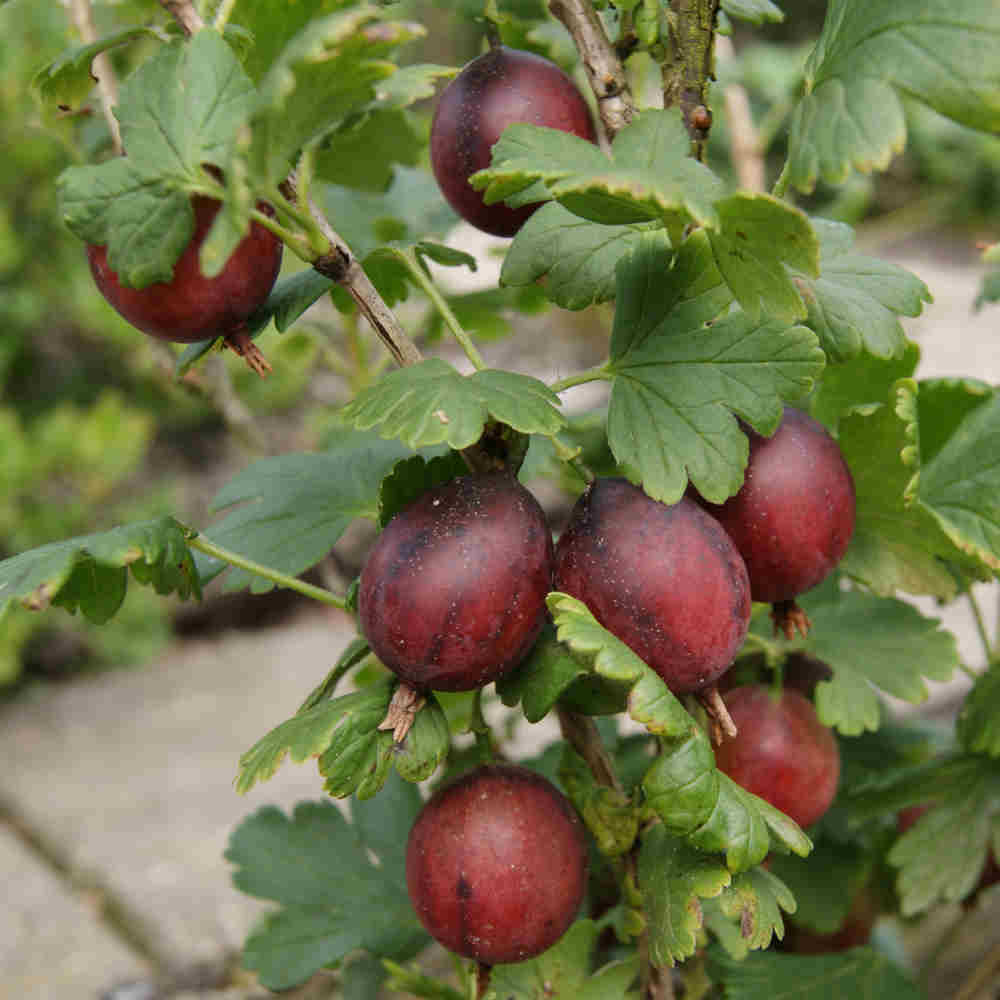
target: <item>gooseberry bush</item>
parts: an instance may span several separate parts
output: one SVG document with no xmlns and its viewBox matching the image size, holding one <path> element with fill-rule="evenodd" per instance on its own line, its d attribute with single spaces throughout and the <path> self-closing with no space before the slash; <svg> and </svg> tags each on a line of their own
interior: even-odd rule
<svg viewBox="0 0 1000 1000">
<path fill-rule="evenodd" d="M 267 345 L 326 297 L 330 344 L 366 337 L 325 447 L 254 462 L 215 497 L 216 520 L 197 529 L 170 517 L 53 543 L 0 562 L 0 610 L 58 605 L 100 623 L 115 615 L 130 580 L 191 599 L 218 577 L 228 589 L 290 587 L 358 617 L 358 636 L 317 668 L 317 687 L 237 762 L 241 793 L 291 761 L 315 761 L 324 800 L 256 811 L 234 831 L 227 854 L 240 889 L 278 904 L 247 939 L 243 962 L 277 991 L 332 969 L 352 998 L 388 990 L 430 998 L 919 997 L 923 990 L 892 940 L 892 928 L 956 901 L 973 921 L 990 857 L 1000 851 L 1000 661 L 984 626 L 985 661 L 951 729 L 901 722 L 885 696 L 916 704 L 962 667 L 954 637 L 906 597 L 965 602 L 1000 569 L 1000 395 L 977 378 L 923 378 L 899 317 L 917 316 L 932 297 L 918 276 L 856 250 L 851 227 L 803 209 L 858 171 L 882 170 L 906 142 L 903 96 L 982 133 L 1000 131 L 1000 7 L 980 0 L 834 0 L 785 106 L 741 113 L 713 83 L 720 37 L 785 17 L 770 0 L 541 0 L 451 9 L 484 43 L 465 69 L 410 60 L 430 7 L 317 0 L 168 1 L 115 7 L 120 22 L 41 68 L 34 82 L 43 109 L 91 113 L 89 141 L 52 190 L 109 303 L 145 333 L 175 343 L 178 376 L 217 348 L 232 348 L 265 376 Z M 605 361 L 558 377 L 491 367 L 492 342 L 543 301 L 567 312 L 594 307 L 608 333 Z M 508 237 L 498 287 L 479 297 L 444 291 L 436 268 L 477 268 L 476 257 L 446 241 L 456 219 L 448 204 L 471 224 Z M 380 530 L 357 581 L 343 594 L 302 581 L 358 518 Z M 736 143 L 760 113 L 783 120 L 771 193 L 759 189 L 765 141 Z M 550 716 L 560 736 L 528 760 L 509 734 Z M 567 497 L 568 523 L 556 523 L 531 490 L 543 480 Z M 595 410 L 569 411 L 570 390 L 588 382 L 605 389 Z M 421 958 L 434 939 L 457 957 L 454 969 Z M 740 87 L 738 50 L 728 86 Z"/>
</svg>

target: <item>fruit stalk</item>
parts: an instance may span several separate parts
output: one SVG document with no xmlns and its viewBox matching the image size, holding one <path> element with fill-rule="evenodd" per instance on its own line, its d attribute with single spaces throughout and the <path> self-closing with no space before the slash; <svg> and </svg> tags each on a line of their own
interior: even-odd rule
<svg viewBox="0 0 1000 1000">
<path fill-rule="evenodd" d="M 596 98 L 600 117 L 608 140 L 612 141 L 619 131 L 631 122 L 634 112 L 633 100 L 625 70 L 615 50 L 609 41 L 589 0 L 550 0 L 549 10 L 569 30 L 578 51 L 591 88 Z"/>
</svg>

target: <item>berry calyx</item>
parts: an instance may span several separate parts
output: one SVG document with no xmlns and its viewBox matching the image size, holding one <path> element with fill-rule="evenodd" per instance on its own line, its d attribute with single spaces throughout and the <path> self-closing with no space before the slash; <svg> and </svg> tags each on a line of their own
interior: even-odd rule
<svg viewBox="0 0 1000 1000">
<path fill-rule="evenodd" d="M 488 965 L 528 960 L 551 947 L 566 931 L 580 907 L 587 880 L 587 851 L 582 825 L 567 800 L 548 780 L 526 768 L 509 765 L 492 765 L 478 768 L 439 790 L 426 802 L 411 830 L 406 850 L 406 874 L 409 896 L 425 929 L 448 950 Z"/>
<path fill-rule="evenodd" d="M 530 52 L 497 46 L 467 64 L 441 95 L 433 120 L 430 139 L 430 157 L 433 170 L 444 197 L 461 217 L 480 230 L 498 236 L 513 236 L 539 205 L 535 204 L 513 209 L 501 202 L 486 206 L 482 195 L 467 183 L 472 174 L 491 165 L 491 149 L 507 126 L 519 122 L 554 128 L 596 143 L 596 134 L 587 103 L 571 79 L 555 64 Z"/>
<path fill-rule="evenodd" d="M 140 289 L 124 286 L 108 262 L 106 245 L 87 245 L 87 256 L 95 283 L 110 305 L 136 328 L 155 338 L 171 342 L 190 343 L 219 336 L 238 335 L 250 315 L 266 301 L 280 270 L 283 245 L 280 239 L 259 223 L 253 222 L 248 233 L 237 246 L 218 275 L 208 278 L 201 273 L 198 254 L 220 207 L 220 201 L 202 196 L 193 196 L 192 202 L 195 218 L 194 234 L 176 262 L 170 282 L 157 282 Z"/>
<path fill-rule="evenodd" d="M 622 478 L 598 479 L 582 494 L 556 547 L 555 587 L 585 603 L 596 619 L 655 670 L 675 694 L 707 688 L 729 668 L 746 635 L 751 608 L 750 587 L 741 557 L 720 525 L 694 502 L 686 498 L 671 506 L 651 499 L 644 491 Z"/>
<path fill-rule="evenodd" d="M 469 691 L 497 679 L 520 662 L 537 639 L 546 615 L 545 599 L 551 588 L 553 545 L 545 517 L 536 499 L 507 472 L 459 478 L 427 492 L 395 516 L 376 541 L 365 562 L 360 578 L 359 613 L 361 628 L 379 659 L 403 680 L 419 690 Z"/>
<path fill-rule="evenodd" d="M 786 688 L 778 696 L 762 685 L 745 685 L 726 692 L 725 702 L 739 731 L 737 736 L 724 742 L 715 751 L 717 767 L 744 788 L 770 803 L 804 827 L 812 825 L 829 809 L 836 792 L 840 771 L 839 749 L 832 731 L 821 723 L 811 702 L 798 692 Z"/>
</svg>

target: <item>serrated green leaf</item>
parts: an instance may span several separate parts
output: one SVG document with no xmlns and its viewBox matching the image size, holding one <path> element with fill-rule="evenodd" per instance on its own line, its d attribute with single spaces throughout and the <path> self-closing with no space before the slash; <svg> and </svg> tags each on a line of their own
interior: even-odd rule
<svg viewBox="0 0 1000 1000">
<path fill-rule="evenodd" d="M 784 21 L 784 12 L 770 0 L 721 0 L 721 8 L 728 16 L 758 25 L 768 22 L 780 23 Z"/>
<path fill-rule="evenodd" d="M 836 432 L 840 419 L 852 409 L 882 404 L 888 397 L 892 385 L 900 379 L 912 377 L 921 355 L 917 344 L 907 341 L 901 359 L 886 360 L 862 353 L 849 360 L 827 366 L 810 399 L 809 410 L 813 417 Z"/>
<path fill-rule="evenodd" d="M 811 191 L 818 177 L 832 184 L 843 182 L 851 166 L 865 172 L 886 167 L 892 155 L 903 150 L 907 130 L 899 94 L 916 99 L 963 124 L 989 132 L 1000 130 L 1000 10 L 988 0 L 835 0 L 829 6 L 821 36 L 805 67 L 806 92 L 792 116 L 788 170 L 789 182 L 804 191 Z"/>
<path fill-rule="evenodd" d="M 767 949 L 775 936 L 780 940 L 784 937 L 784 921 L 781 912 L 796 913 L 796 897 L 778 876 L 763 868 L 758 867 L 734 876 L 732 881 L 713 902 L 723 917 L 736 922 L 740 942 L 747 951 Z"/>
<path fill-rule="evenodd" d="M 643 779 L 642 786 L 648 805 L 660 818 L 668 832 L 677 835 L 689 835 L 709 819 L 718 802 L 719 792 L 719 773 L 716 769 L 714 756 L 706 734 L 693 723 L 687 737 L 664 745 Z"/>
<path fill-rule="evenodd" d="M 287 174 L 296 153 L 305 145 L 317 142 L 353 114 L 367 109 L 375 98 L 375 86 L 393 75 L 397 67 L 384 58 L 394 47 L 414 37 L 411 27 L 400 22 L 380 25 L 378 30 L 367 30 L 380 15 L 378 8 L 367 3 L 311 20 L 287 43 L 260 82 L 260 95 L 253 123 L 253 146 L 249 155 L 256 173 L 278 183 Z"/>
<path fill-rule="evenodd" d="M 563 748 L 559 771 L 559 783 L 594 837 L 600 851 L 610 857 L 620 856 L 632 848 L 639 829 L 640 811 L 621 791 L 597 783 L 583 758 L 566 743 Z"/>
<path fill-rule="evenodd" d="M 786 884 L 798 904 L 795 914 L 795 923 L 819 934 L 832 934 L 842 926 L 850 911 L 857 895 L 869 879 L 875 860 L 873 853 L 860 847 L 857 843 L 840 843 L 826 839 L 818 841 L 811 855 L 805 860 L 786 855 L 772 854 L 769 863 L 769 870 Z"/>
<path fill-rule="evenodd" d="M 44 101 L 76 108 L 88 96 L 95 86 L 95 80 L 91 72 L 91 66 L 96 55 L 145 36 L 160 37 L 151 27 L 142 26 L 117 30 L 88 44 L 76 46 L 64 52 L 37 71 L 31 83 Z"/>
<path fill-rule="evenodd" d="M 473 174 L 469 183 L 483 192 L 486 203 L 500 201 L 543 181 L 551 196 L 578 216 L 603 225 L 626 225 L 654 220 L 684 223 L 691 220 L 702 226 L 715 227 L 718 221 L 713 205 L 722 192 L 721 182 L 704 166 L 688 156 L 689 142 L 678 111 L 645 111 L 615 137 L 611 160 L 593 144 L 562 131 L 525 124 L 509 125 L 494 148 L 491 167 Z"/>
<path fill-rule="evenodd" d="M 774 432 L 783 411 L 782 401 L 802 396 L 822 369 L 824 359 L 812 331 L 777 321 L 755 321 L 737 311 L 706 327 L 674 327 L 670 314 L 637 348 L 628 351 L 607 366 L 614 379 L 608 418 L 608 440 L 616 459 L 633 482 L 640 482 L 650 497 L 669 504 L 680 500 L 689 479 L 702 496 L 719 504 L 740 489 L 748 452 L 746 435 L 738 428 L 737 415 L 765 435 Z"/>
<path fill-rule="evenodd" d="M 757 798 L 735 783 L 724 772 L 718 772 L 719 795 L 707 820 L 688 837 L 689 841 L 698 849 L 708 852 L 725 852 L 727 866 L 732 872 L 744 871 L 760 863 L 767 854 L 770 842 L 767 825 L 756 807 Z"/>
<path fill-rule="evenodd" d="M 16 603 L 28 610 L 42 610 L 50 605 L 62 607 L 74 614 L 79 609 L 84 616 L 96 624 L 103 624 L 117 612 L 126 593 L 129 566 L 138 582 L 149 584 L 160 594 L 176 593 L 182 598 L 201 597 L 200 583 L 187 542 L 187 530 L 172 518 L 166 517 L 44 545 L 0 562 L 0 616 Z"/>
<path fill-rule="evenodd" d="M 957 732 L 962 745 L 970 752 L 983 753 L 995 758 L 1000 756 L 1000 665 L 994 665 L 977 678 L 975 685 L 966 697 L 957 721 Z"/>
<path fill-rule="evenodd" d="M 988 571 L 951 541 L 935 513 L 922 501 L 917 386 L 913 379 L 901 379 L 891 387 L 888 404 L 850 414 L 840 422 L 838 442 L 853 476 L 857 498 L 857 512 L 854 536 L 841 564 L 842 570 L 880 594 L 890 594 L 897 589 L 918 594 L 929 594 L 942 598 L 952 598 L 957 590 L 954 568 L 976 578 L 986 577 Z"/>
<path fill-rule="evenodd" d="M 417 786 L 394 773 L 388 779 L 378 795 L 365 800 L 351 799 L 350 812 L 354 834 L 361 847 L 375 855 L 379 869 L 385 877 L 401 888 L 406 887 L 405 860 L 408 834 L 423 805 L 423 799 Z"/>
<path fill-rule="evenodd" d="M 615 264 L 635 246 L 641 231 L 633 226 L 609 226 L 581 219 L 556 202 L 540 207 L 519 230 L 505 256 L 500 275 L 500 284 L 508 286 L 527 286 L 544 277 L 544 292 L 551 300 L 563 308 L 577 310 L 612 299 L 615 294 Z"/>
<path fill-rule="evenodd" d="M 708 231 L 709 241 L 719 270 L 748 317 L 757 319 L 761 314 L 789 325 L 806 317 L 808 311 L 783 264 L 815 277 L 819 275 L 819 244 L 806 215 L 786 202 L 765 194 L 738 193 L 715 203 L 719 221 L 719 231 Z"/>
<path fill-rule="evenodd" d="M 315 167 L 317 177 L 330 180 L 347 188 L 380 193 L 388 189 L 394 177 L 394 164 L 416 166 L 426 141 L 424 133 L 409 113 L 403 110 L 384 110 L 377 108 L 362 115 L 358 121 L 346 124 L 325 139 L 316 158 Z"/>
<path fill-rule="evenodd" d="M 996 391 L 991 385 L 978 379 L 968 378 L 940 377 L 920 380 L 918 384 L 917 410 L 920 429 L 920 455 L 923 466 L 929 464 L 958 429 L 965 418 L 982 405 L 993 400 Z"/>
<path fill-rule="evenodd" d="M 376 87 L 376 100 L 380 108 L 388 110 L 396 110 L 408 107 L 418 101 L 432 98 L 440 81 L 452 79 L 459 72 L 459 68 L 430 64 L 413 64 L 408 66 L 397 68 L 394 73 L 378 83 Z"/>
<path fill-rule="evenodd" d="M 497 680 L 496 689 L 505 705 L 512 707 L 520 702 L 523 714 L 529 723 L 536 723 L 545 717 L 566 690 L 580 677 L 588 676 L 588 669 L 571 656 L 557 638 L 553 627 L 547 624 L 528 657 L 517 667 Z"/>
<path fill-rule="evenodd" d="M 69 167 L 59 176 L 58 189 L 62 214 L 69 228 L 88 243 L 107 244 L 109 264 L 125 285 L 139 288 L 172 278 L 174 264 L 195 230 L 189 193 L 205 184 L 202 164 L 226 164 L 238 130 L 246 121 L 253 105 L 253 87 L 228 45 L 215 31 L 201 31 L 188 42 L 164 46 L 123 84 L 116 112 L 129 155 L 97 166 Z"/>
<path fill-rule="evenodd" d="M 391 682 L 387 680 L 356 692 L 328 701 L 323 701 L 280 724 L 241 756 L 235 786 L 238 793 L 245 794 L 256 782 L 269 780 L 288 756 L 295 763 L 326 753 L 335 743 L 338 749 L 368 736 L 385 717 L 391 693 Z"/>
<path fill-rule="evenodd" d="M 266 807 L 249 816 L 231 835 L 225 858 L 237 866 L 232 878 L 237 887 L 248 894 L 284 904 L 282 909 L 268 916 L 249 936 L 244 953 L 245 966 L 258 973 L 261 983 L 271 989 L 286 989 L 306 980 L 313 972 L 362 947 L 375 954 L 405 959 L 412 957 L 428 940 L 412 909 L 404 887 L 369 861 L 362 842 L 337 808 L 328 802 L 300 802 L 290 818 L 274 807 Z"/>
<path fill-rule="evenodd" d="M 702 914 L 699 899 L 716 897 L 731 881 L 730 873 L 717 859 L 701 854 L 670 835 L 659 825 L 644 832 L 638 860 L 638 880 L 643 892 L 645 913 L 648 921 L 650 958 L 656 965 L 670 967 L 694 954 L 697 943 L 697 933 L 702 927 Z"/>
<path fill-rule="evenodd" d="M 408 782 L 420 782 L 429 778 L 447 756 L 450 746 L 450 732 L 447 719 L 436 699 L 431 694 L 417 713 L 414 721 L 403 742 L 394 748 L 393 760 L 397 772 Z"/>
<path fill-rule="evenodd" d="M 833 670 L 832 679 L 819 682 L 815 694 L 816 708 L 821 722 L 850 737 L 880 727 L 880 703 L 873 685 L 893 696 L 917 705 L 927 699 L 929 692 L 924 680 L 948 681 L 960 661 L 954 636 L 940 627 L 940 620 L 925 617 L 909 603 L 853 590 L 846 593 L 817 590 L 815 597 L 805 596 L 799 600 L 813 623 L 807 639 L 794 642 Z"/>
<path fill-rule="evenodd" d="M 505 1000 L 548 1000 L 554 998 L 589 1000 L 635 1000 L 635 995 L 627 991 L 638 974 L 638 958 L 612 963 L 594 972 L 590 973 L 591 957 L 598 935 L 597 925 L 591 920 L 581 920 L 574 923 L 556 945 L 536 958 L 515 964 L 494 966 L 490 979 L 490 989 Z"/>
<path fill-rule="evenodd" d="M 413 453 L 397 442 L 387 442 L 372 434 L 346 429 L 339 433 L 337 443 L 325 452 L 289 454 L 263 459 L 246 468 L 221 489 L 212 502 L 213 511 L 229 511 L 204 533 L 223 547 L 291 575 L 300 574 L 323 559 L 351 522 L 358 518 L 377 519 L 379 491 L 383 479 L 397 463 Z M 248 586 L 256 593 L 269 591 L 274 583 L 234 567 L 227 572 L 226 589 L 233 590 Z"/>
<path fill-rule="evenodd" d="M 821 346 L 831 360 L 841 362 L 855 358 L 864 352 L 876 358 L 900 359 L 906 348 L 906 338 L 898 316 L 916 317 L 933 298 L 926 285 L 917 277 L 898 265 L 852 251 L 853 231 L 844 224 L 815 218 L 810 221 L 819 239 L 820 251 L 820 272 L 818 276 L 794 275 L 808 311 L 805 323 L 819 335 Z"/>
<path fill-rule="evenodd" d="M 836 954 L 805 956 L 767 952 L 754 952 L 742 960 L 735 960 L 718 948 L 709 949 L 708 972 L 713 982 L 719 985 L 726 1000 L 772 1000 L 779 996 L 784 1000 L 843 1000 L 844 996 L 878 997 L 882 1000 L 924 1000 L 924 993 L 906 978 L 885 954 L 866 947 Z"/>
<path fill-rule="evenodd" d="M 511 372 L 485 369 L 463 377 L 445 360 L 433 358 L 389 373 L 359 395 L 341 411 L 344 421 L 359 429 L 374 429 L 384 438 L 395 438 L 413 448 L 444 443 L 456 451 L 466 448 L 478 441 L 490 417 L 525 434 L 555 435 L 566 423 L 557 409 L 559 398 L 537 379 Z"/>
<path fill-rule="evenodd" d="M 399 512 L 426 492 L 468 472 L 468 468 L 457 452 L 449 452 L 428 460 L 419 454 L 397 462 L 390 473 L 383 478 L 378 493 L 378 524 L 381 529 Z"/>
</svg>

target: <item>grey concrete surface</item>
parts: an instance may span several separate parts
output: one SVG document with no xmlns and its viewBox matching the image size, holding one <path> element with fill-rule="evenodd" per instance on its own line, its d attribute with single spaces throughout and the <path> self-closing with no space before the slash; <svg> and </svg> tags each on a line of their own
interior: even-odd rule
<svg viewBox="0 0 1000 1000">
<path fill-rule="evenodd" d="M 97 1000 L 104 992 L 131 980 L 151 991 L 154 971 L 173 973 L 201 965 L 227 968 L 264 905 L 234 890 L 223 854 L 229 833 L 248 814 L 266 802 L 289 808 L 294 802 L 323 794 L 314 766 L 287 763 L 273 779 L 241 799 L 231 787 L 239 755 L 273 726 L 288 717 L 331 664 L 352 633 L 345 615 L 319 612 L 263 633 L 230 633 L 211 640 L 186 641 L 143 670 L 121 670 L 33 692 L 0 708 L 0 759 L 11 763 L 0 771 L 0 800 L 48 843 L 58 864 L 52 867 L 0 824 L 0 881 L 7 889 L 0 919 L 0 996 L 49 1000 Z M 920 375 L 970 375 L 1000 383 L 1000 354 L 994 342 L 1000 310 L 969 311 L 980 280 L 968 257 L 935 244 L 925 249 L 894 249 L 891 256 L 923 277 L 937 298 L 922 317 L 905 323 L 924 350 Z M 105 888 L 135 925 L 133 936 L 116 934 L 57 869 L 60 865 Z M 924 613 L 940 617 L 956 634 L 964 661 L 977 668 L 984 662 L 971 614 L 963 602 L 939 610 L 932 601 L 915 601 Z M 567 364 L 558 344 L 539 337 L 534 356 L 517 364 L 517 347 L 502 343 L 486 347 L 492 360 L 524 371 Z M 227 989 L 191 988 L 169 1000 L 254 1000 L 264 994 L 249 981 Z M 523 755 L 555 736 L 555 726 L 547 721 L 517 728 L 517 751 Z M 970 682 L 962 675 L 948 685 L 933 685 L 930 705 L 948 705 Z M 998 589 L 992 584 L 976 591 L 995 629 Z M 107 994 L 107 1000 L 130 1000 L 124 992 Z M 486 262 L 485 242 L 472 248 Z M 477 276 L 490 281 L 488 265 Z"/>
</svg>

